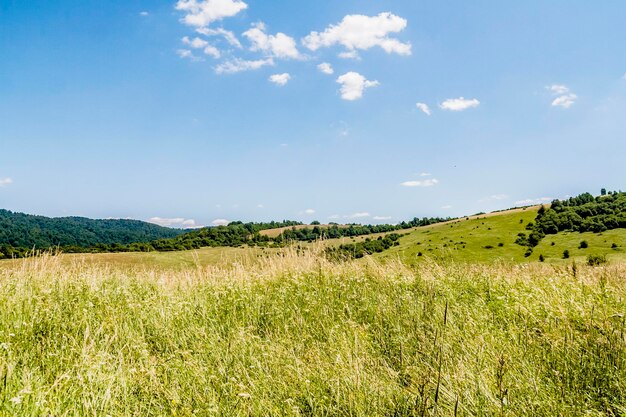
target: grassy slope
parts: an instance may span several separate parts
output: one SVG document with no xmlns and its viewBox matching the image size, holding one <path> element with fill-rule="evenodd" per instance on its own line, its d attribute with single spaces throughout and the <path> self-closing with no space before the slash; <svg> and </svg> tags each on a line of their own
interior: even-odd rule
<svg viewBox="0 0 626 417">
<path fill-rule="evenodd" d="M 568 265 L 448 265 L 424 264 L 413 271 L 393 262 L 382 266 L 371 261 L 335 265 L 313 255 L 291 253 L 247 269 L 189 268 L 170 273 L 63 263 L 60 258 L 42 258 L 24 261 L 19 268 L 0 271 L 0 416 L 355 416 L 534 416 L 623 415 L 626 411 L 626 344 L 624 338 L 625 266 L 580 267 L 575 276 Z"/>
<path fill-rule="evenodd" d="M 475 262 L 531 262 L 538 261 L 539 255 L 543 254 L 547 262 L 585 262 L 588 254 L 600 254 L 607 255 L 609 260 L 618 261 L 626 260 L 626 229 L 619 229 L 598 234 L 590 233 L 563 233 L 547 236 L 528 258 L 524 256 L 525 248 L 514 243 L 519 232 L 529 233 L 524 227 L 535 218 L 538 207 L 530 207 L 526 209 L 517 209 L 464 218 L 446 223 L 411 229 L 397 233 L 408 234 L 400 239 L 400 245 L 375 256 L 384 259 L 392 259 L 399 258 L 408 263 L 421 262 L 427 259 L 434 259 L 438 261 Z M 99 265 L 111 264 L 125 266 L 158 267 L 166 269 L 178 269 L 190 266 L 229 265 L 236 263 L 249 263 L 260 257 L 283 252 L 279 249 L 239 248 L 204 248 L 194 251 L 138 253 L 120 253 L 80 255 L 63 255 L 64 262 L 82 261 Z M 321 245 L 337 245 L 362 241 L 367 238 L 374 239 L 387 233 L 323 241 Z M 561 260 L 564 249 L 570 250 L 571 257 L 568 261 Z M 589 243 L 589 249 L 577 249 L 583 239 Z M 0 261 L 0 267 L 12 264 L 15 261 Z M 303 247 L 310 247 L 318 244 L 299 243 Z M 614 242 L 620 247 L 616 250 L 610 247 Z M 485 246 L 494 246 L 487 250 Z M 422 251 L 422 257 L 416 256 Z M 500 248 L 497 243 L 504 243 Z"/>
<path fill-rule="evenodd" d="M 610 259 L 626 259 L 624 251 L 626 247 L 626 230 L 620 229 L 599 234 L 589 233 L 562 233 L 546 237 L 527 259 L 524 255 L 525 248 L 514 243 L 519 232 L 530 233 L 525 228 L 529 221 L 533 221 L 537 214 L 538 207 L 530 207 L 525 210 L 512 210 L 471 218 L 467 220 L 463 219 L 446 224 L 436 225 L 416 229 L 400 240 L 401 245 L 376 256 L 384 258 L 399 257 L 408 262 L 417 262 L 427 258 L 433 258 L 437 260 L 452 260 L 460 262 L 488 262 L 499 261 L 520 262 L 537 261 L 541 253 L 549 263 L 560 260 L 565 249 L 569 250 L 572 257 L 569 261 L 576 260 L 585 261 L 588 254 L 605 254 Z M 589 243 L 589 249 L 577 249 L 583 239 Z M 620 247 L 616 250 L 611 248 L 613 242 Z M 424 256 L 418 257 L 419 251 Z M 492 249 L 484 248 L 491 245 Z M 499 247 L 500 242 L 503 246 Z"/>
</svg>

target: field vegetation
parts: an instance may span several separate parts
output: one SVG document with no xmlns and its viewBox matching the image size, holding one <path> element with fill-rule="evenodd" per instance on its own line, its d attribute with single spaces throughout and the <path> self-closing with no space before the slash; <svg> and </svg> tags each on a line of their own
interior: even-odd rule
<svg viewBox="0 0 626 417">
<path fill-rule="evenodd" d="M 15 416 L 269 416 L 388 416 L 481 415 L 516 416 L 597 415 L 616 416 L 626 414 L 625 265 L 612 263 L 596 266 L 561 264 L 441 264 L 426 260 L 412 266 L 389 259 L 384 265 L 369 257 L 357 261 L 335 262 L 320 254 L 323 248 L 301 251 L 296 249 L 221 266 L 192 265 L 176 270 L 131 265 L 97 264 L 46 256 L 0 264 L 0 415 Z"/>
</svg>

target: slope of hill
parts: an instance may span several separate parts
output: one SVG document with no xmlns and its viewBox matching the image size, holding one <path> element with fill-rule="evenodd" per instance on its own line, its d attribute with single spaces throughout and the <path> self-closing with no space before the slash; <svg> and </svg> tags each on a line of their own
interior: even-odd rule
<svg viewBox="0 0 626 417">
<path fill-rule="evenodd" d="M 32 248 L 47 248 L 55 246 L 68 246 L 89 247 L 101 244 L 107 245 L 114 244 L 128 244 L 138 242 L 149 242 L 159 239 L 172 238 L 180 235 L 186 231 L 162 227 L 150 223 L 134 220 L 96 220 L 79 217 L 72 217 L 52 218 L 13 212 L 6 210 L 0 209 L 0 245 L 9 245 L 13 247 Z"/>
<path fill-rule="evenodd" d="M 568 263 L 573 260 L 585 261 L 588 255 L 607 256 L 608 259 L 626 259 L 626 229 L 615 229 L 599 233 L 587 232 L 582 233 L 568 231 L 546 236 L 529 254 L 528 248 L 515 243 L 520 233 L 528 233 L 527 227 L 535 221 L 539 207 L 529 207 L 522 210 L 504 211 L 467 219 L 460 219 L 452 222 L 416 229 L 399 239 L 399 244 L 378 255 L 383 258 L 398 258 L 411 263 L 419 262 L 426 259 L 433 259 L 441 261 L 468 262 L 524 262 L 539 261 L 541 256 L 547 262 L 563 261 L 565 250 L 569 252 Z M 587 245 L 580 245 L 584 240 Z"/>
</svg>

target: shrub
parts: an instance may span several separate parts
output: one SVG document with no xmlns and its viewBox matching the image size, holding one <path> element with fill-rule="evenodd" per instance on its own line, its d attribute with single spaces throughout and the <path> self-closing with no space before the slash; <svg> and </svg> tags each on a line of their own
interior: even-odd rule
<svg viewBox="0 0 626 417">
<path fill-rule="evenodd" d="M 563 259 L 568 259 L 570 257 L 570 253 L 568 249 L 564 250 L 563 255 Z"/>
<path fill-rule="evenodd" d="M 618 248 L 618 245 L 615 243 L 614 242 L 611 246 L 612 249 L 614 249 Z"/>
<path fill-rule="evenodd" d="M 579 249 L 584 249 L 588 248 L 588 242 L 584 240 L 582 241 L 581 241 L 579 245 Z"/>
<path fill-rule="evenodd" d="M 587 261 L 588 265 L 593 266 L 598 266 L 607 262 L 606 256 L 604 255 L 590 255 L 587 257 Z"/>
<path fill-rule="evenodd" d="M 544 255 L 542 254 L 539 255 L 539 260 L 540 262 L 544 262 L 545 260 Z"/>
</svg>

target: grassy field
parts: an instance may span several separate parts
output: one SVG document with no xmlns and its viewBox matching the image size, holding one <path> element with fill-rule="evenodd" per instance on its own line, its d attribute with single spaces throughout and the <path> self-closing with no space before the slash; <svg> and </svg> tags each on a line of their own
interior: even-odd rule
<svg viewBox="0 0 626 417">
<path fill-rule="evenodd" d="M 529 257 L 525 256 L 526 248 L 514 243 L 518 233 L 529 233 L 524 227 L 536 218 L 538 206 L 467 217 L 444 223 L 395 232 L 406 235 L 400 239 L 400 245 L 375 256 L 379 260 L 400 260 L 410 264 L 426 261 L 476 263 L 496 263 L 500 262 L 521 263 L 537 262 L 541 254 L 547 263 L 585 263 L 588 255 L 605 255 L 611 262 L 626 262 L 626 229 L 617 229 L 598 234 L 590 233 L 562 233 L 546 236 Z M 194 267 L 245 265 L 254 265 L 258 259 L 283 253 L 285 249 L 245 247 L 240 248 L 218 247 L 176 252 L 77 254 L 64 254 L 59 258 L 66 264 L 81 262 L 98 266 L 107 266 L 177 270 Z M 351 238 L 346 237 L 313 243 L 299 242 L 296 246 L 310 248 L 360 242 L 366 239 L 375 239 L 389 233 L 382 233 Z M 9 267 L 17 261 L 0 259 L 0 269 Z M 588 249 L 578 249 L 582 240 L 588 242 Z M 562 259 L 566 248 L 570 253 L 570 259 Z M 284 229 L 274 229 L 269 231 L 276 235 Z M 312 227 L 304 225 L 297 228 Z"/>
<path fill-rule="evenodd" d="M 513 210 L 475 217 L 467 219 L 463 218 L 446 224 L 440 224 L 414 229 L 406 236 L 400 239 L 400 245 L 376 256 L 384 259 L 399 258 L 408 263 L 420 262 L 426 259 L 433 259 L 439 262 L 505 262 L 524 263 L 537 261 L 542 254 L 547 262 L 585 262 L 589 254 L 606 255 L 609 260 L 618 261 L 626 260 L 626 229 L 617 229 L 598 234 L 590 233 L 562 233 L 546 236 L 529 257 L 525 256 L 526 248 L 514 243 L 519 233 L 531 233 L 525 229 L 527 224 L 536 218 L 538 207 L 530 207 L 524 210 Z M 572 258 L 563 261 L 563 253 L 567 248 Z M 586 249 L 578 249 L 582 240 L 590 246 Z M 612 248 L 614 242 L 618 247 Z"/>
<path fill-rule="evenodd" d="M 113 266 L 47 257 L 18 261 L 0 271 L 0 416 L 476 416 L 614 416 L 626 414 L 626 347 L 624 337 L 626 310 L 626 265 L 614 264 L 596 267 L 533 263 L 529 265 L 438 264 L 426 261 L 412 267 L 390 261 L 383 265 L 370 258 L 360 262 L 333 264 L 312 252 L 285 251 L 279 256 L 257 258 L 253 266 L 205 267 L 194 265 L 178 270 L 129 265 Z"/>
</svg>

